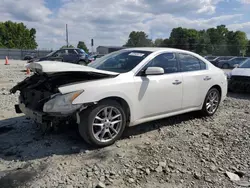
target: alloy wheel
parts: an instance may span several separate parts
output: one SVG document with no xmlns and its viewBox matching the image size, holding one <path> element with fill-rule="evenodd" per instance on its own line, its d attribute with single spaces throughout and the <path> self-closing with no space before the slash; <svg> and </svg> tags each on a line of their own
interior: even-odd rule
<svg viewBox="0 0 250 188">
<path fill-rule="evenodd" d="M 208 113 L 212 114 L 217 110 L 219 103 L 219 94 L 217 90 L 212 90 L 209 94 L 206 101 L 206 109 Z"/>
<path fill-rule="evenodd" d="M 107 106 L 109 107 L 105 107 L 98 112 L 95 117 L 92 124 L 92 133 L 96 140 L 97 140 L 100 142 L 108 142 L 114 139 L 120 131 L 122 127 L 123 121 L 122 115 L 120 111 L 116 108 L 112 106 Z"/>
</svg>

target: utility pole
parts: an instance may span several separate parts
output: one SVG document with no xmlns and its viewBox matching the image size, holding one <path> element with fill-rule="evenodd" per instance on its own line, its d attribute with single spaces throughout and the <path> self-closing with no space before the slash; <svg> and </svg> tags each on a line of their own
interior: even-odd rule
<svg viewBox="0 0 250 188">
<path fill-rule="evenodd" d="M 68 36 L 68 28 L 66 23 L 66 39 L 67 47 L 69 47 Z"/>
<path fill-rule="evenodd" d="M 91 39 L 91 51 L 93 55 L 93 51 L 94 41 L 95 40 Z"/>
</svg>

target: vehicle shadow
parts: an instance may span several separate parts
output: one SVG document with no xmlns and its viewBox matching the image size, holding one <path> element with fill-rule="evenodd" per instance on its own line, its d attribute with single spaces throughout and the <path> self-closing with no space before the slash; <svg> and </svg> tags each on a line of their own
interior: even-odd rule
<svg viewBox="0 0 250 188">
<path fill-rule="evenodd" d="M 25 118 L 25 116 L 7 119 L 0 121 L 0 158 L 9 161 L 13 160 L 26 161 L 48 157 L 54 155 L 67 155 L 79 153 L 86 153 L 92 150 L 100 150 L 92 147 L 90 145 L 86 144 L 80 136 L 78 132 L 77 126 L 72 124 L 65 125 L 61 125 L 59 132 L 49 132 L 44 135 L 32 121 Z M 187 121 L 191 119 L 197 118 L 198 114 L 194 112 L 164 119 L 146 123 L 132 127 L 128 127 L 125 131 L 121 139 L 126 139 L 132 136 L 138 135 L 158 129 L 162 127 L 176 125 L 184 121 Z M 100 152 L 95 152 L 90 156 L 97 159 L 105 158 L 105 151 L 101 150 Z M 103 151 L 102 155 L 99 154 Z"/>
</svg>

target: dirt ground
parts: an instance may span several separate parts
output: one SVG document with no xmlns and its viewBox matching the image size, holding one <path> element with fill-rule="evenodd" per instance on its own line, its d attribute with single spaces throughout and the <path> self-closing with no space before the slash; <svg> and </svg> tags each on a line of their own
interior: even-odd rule
<svg viewBox="0 0 250 188">
<path fill-rule="evenodd" d="M 221 187 L 250 187 L 250 114 L 250 95 L 228 93 L 227 98 L 213 117 L 207 118 L 201 118 L 194 113 L 190 113 L 152 122 L 129 128 L 125 132 L 123 138 L 113 145 L 102 149 L 95 149 L 85 144 L 78 134 L 75 125 L 63 125 L 59 132 L 42 135 L 34 123 L 22 115 L 15 114 L 14 109 L 18 94 L 10 95 L 8 91 L 12 86 L 26 77 L 24 66 L 25 62 L 10 60 L 10 65 L 4 65 L 4 61 L 0 61 L 0 188 L 29 187 L 35 188 L 44 187 L 54 187 L 69 188 L 80 187 L 93 188 L 98 187 L 123 188 L 127 187 L 144 188 Z"/>
</svg>

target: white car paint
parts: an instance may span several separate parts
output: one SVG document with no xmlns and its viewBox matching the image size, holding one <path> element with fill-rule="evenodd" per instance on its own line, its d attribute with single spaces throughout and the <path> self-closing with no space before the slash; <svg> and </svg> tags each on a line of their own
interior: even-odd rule
<svg viewBox="0 0 250 188">
<path fill-rule="evenodd" d="M 118 73 L 116 73 L 108 71 L 99 70 L 89 67 L 71 63 L 62 62 L 54 61 L 44 61 L 40 62 L 37 62 L 31 63 L 26 66 L 26 68 L 28 68 L 35 72 L 39 71 L 40 72 L 48 73 L 63 72 L 94 72 L 102 74 L 118 75 Z"/>
<path fill-rule="evenodd" d="M 250 76 L 250 68 L 235 68 L 230 72 L 232 73 L 229 75 L 233 76 L 231 75 L 236 76 Z"/>
<path fill-rule="evenodd" d="M 73 104 L 82 104 L 92 102 L 96 102 L 109 97 L 118 97 L 124 99 L 127 103 L 130 109 L 131 114 L 130 121 L 130 126 L 136 125 L 145 122 L 188 112 L 202 109 L 203 103 L 208 90 L 215 85 L 219 85 L 222 91 L 221 102 L 226 98 L 227 90 L 227 80 L 224 71 L 214 66 L 207 60 L 197 54 L 191 52 L 168 48 L 132 48 L 135 50 L 143 50 L 152 51 L 152 53 L 141 62 L 132 70 L 130 72 L 118 74 L 113 72 L 99 70 L 89 67 L 60 62 L 37 62 L 30 65 L 30 69 L 47 73 L 71 71 L 93 72 L 113 75 L 117 75 L 116 77 L 96 80 L 63 86 L 59 88 L 61 95 L 80 90 L 85 90 L 73 102 Z M 152 59 L 158 55 L 165 52 L 185 53 L 193 56 L 206 63 L 207 70 L 188 72 L 182 72 L 160 75 L 154 75 L 143 77 L 137 75 L 138 72 Z M 182 83 L 178 85 L 172 85 L 177 80 Z M 212 78 L 208 80 L 204 79 L 207 77 Z"/>
</svg>

